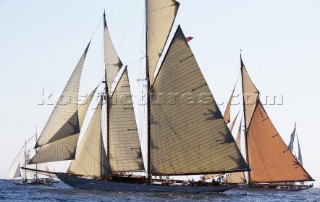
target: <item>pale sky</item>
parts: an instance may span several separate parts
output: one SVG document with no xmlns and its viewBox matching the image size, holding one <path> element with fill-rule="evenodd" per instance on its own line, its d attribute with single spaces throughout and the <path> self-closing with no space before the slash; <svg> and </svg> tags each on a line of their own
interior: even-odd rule
<svg viewBox="0 0 320 202">
<path fill-rule="evenodd" d="M 317 127 L 320 122 L 319 92 L 320 78 L 320 0 L 288 0 L 278 1 L 230 0 L 226 1 L 204 0 L 191 1 L 180 0 L 181 5 L 175 25 L 180 24 L 186 36 L 194 37 L 190 45 L 217 103 L 227 102 L 240 70 L 239 53 L 241 48 L 244 62 L 251 77 L 262 94 L 283 97 L 283 105 L 270 105 L 264 106 L 272 121 L 287 144 L 295 122 L 297 122 L 297 129 L 304 160 L 304 167 L 316 181 L 316 186 L 320 186 L 320 171 L 319 150 L 320 135 Z M 103 9 L 106 9 L 108 24 L 114 44 L 124 64 L 129 64 L 129 74 L 133 88 L 133 94 L 137 94 L 137 78 L 141 76 L 144 35 L 144 0 L 125 0 L 121 1 L 103 0 L 52 1 L 34 0 L 25 1 L 11 0 L 0 0 L 0 87 L 2 95 L 0 102 L 0 178 L 4 178 L 14 158 L 26 139 L 34 134 L 36 125 L 40 134 L 53 108 L 45 97 L 45 105 L 39 105 L 43 102 L 42 89 L 46 96 L 53 93 L 53 104 L 62 90 L 88 42 L 95 33 L 82 78 L 84 84 L 80 88 L 80 93 L 85 94 L 97 85 L 103 76 L 102 28 L 101 23 Z M 239 109 L 237 107 L 232 113 L 233 118 Z M 220 109 L 224 111 L 226 105 L 222 105 Z"/>
</svg>

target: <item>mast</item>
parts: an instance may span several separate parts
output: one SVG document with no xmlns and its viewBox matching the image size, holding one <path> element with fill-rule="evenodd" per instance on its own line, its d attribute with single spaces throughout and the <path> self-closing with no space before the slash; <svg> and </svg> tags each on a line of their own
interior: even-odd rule
<svg viewBox="0 0 320 202">
<path fill-rule="evenodd" d="M 38 171 L 37 164 L 35 164 L 35 165 L 36 170 L 35 173 L 35 178 L 36 182 L 38 180 L 37 169 Z M 37 127 L 36 125 L 35 139 L 36 143 L 37 141 Z M 37 149 L 35 149 L 35 153 L 37 153 Z"/>
<path fill-rule="evenodd" d="M 241 67 L 240 72 L 241 70 L 242 87 L 243 97 L 242 95 L 243 99 L 243 105 L 244 121 L 244 127 L 245 125 L 244 130 L 245 143 L 246 151 L 246 159 L 248 167 L 250 168 L 249 161 L 248 144 L 247 129 L 246 114 L 245 112 L 246 108 L 245 104 L 244 89 L 244 81 L 242 71 L 243 73 L 242 69 L 244 66 L 242 59 L 241 52 L 240 53 L 240 57 Z M 250 171 L 248 171 L 248 184 L 251 185 L 251 180 Z"/>
<path fill-rule="evenodd" d="M 150 146 L 151 146 L 150 121 L 150 78 L 149 74 L 148 55 L 148 13 L 148 0 L 145 0 L 145 8 L 146 12 L 145 16 L 146 30 L 146 37 L 145 35 L 146 41 L 145 43 L 146 47 L 146 71 L 147 89 L 147 173 L 148 183 L 152 184 L 151 183 L 152 178 L 151 169 L 151 150 Z"/>
<path fill-rule="evenodd" d="M 110 99 L 108 87 L 107 80 L 107 71 L 105 71 L 105 85 L 106 103 L 106 117 L 107 121 L 106 126 L 107 133 L 106 148 L 107 149 L 106 153 L 107 158 L 107 162 L 110 162 L 110 135 L 109 128 L 110 117 L 109 119 L 110 111 Z M 104 11 L 103 17 L 104 19 L 104 30 L 107 26 L 106 21 L 105 10 Z"/>
<path fill-rule="evenodd" d="M 24 148 L 25 146 L 24 151 L 24 156 L 25 162 L 23 163 L 25 163 L 24 167 L 28 166 L 27 165 L 27 161 L 26 156 L 27 156 L 26 151 L 26 139 L 25 141 Z M 26 177 L 26 172 L 25 170 L 24 176 L 24 180 L 28 179 Z"/>
</svg>

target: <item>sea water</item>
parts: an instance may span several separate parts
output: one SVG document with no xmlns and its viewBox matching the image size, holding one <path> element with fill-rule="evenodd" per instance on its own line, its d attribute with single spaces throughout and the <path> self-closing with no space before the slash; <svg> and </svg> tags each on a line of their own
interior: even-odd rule
<svg viewBox="0 0 320 202">
<path fill-rule="evenodd" d="M 97 191 L 77 190 L 70 187 L 61 182 L 49 186 L 41 185 L 17 185 L 0 179 L 0 201 L 75 201 L 79 202 L 98 201 L 174 201 L 264 201 L 282 201 L 320 201 L 320 188 L 312 188 L 307 190 L 294 192 L 271 190 L 246 190 L 236 189 L 230 190 L 224 193 L 196 194 L 170 193 L 163 193 L 149 192 L 145 193 L 141 192 L 125 192 L 119 191 L 115 192 Z"/>
</svg>

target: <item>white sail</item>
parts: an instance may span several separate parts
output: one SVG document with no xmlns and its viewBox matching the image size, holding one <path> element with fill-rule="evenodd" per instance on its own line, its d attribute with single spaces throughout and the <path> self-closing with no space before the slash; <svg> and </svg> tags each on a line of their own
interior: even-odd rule
<svg viewBox="0 0 320 202">
<path fill-rule="evenodd" d="M 288 148 L 292 153 L 293 151 L 293 146 L 296 133 L 296 124 L 295 124 L 293 132 L 291 134 L 290 138 L 290 142 L 288 146 Z"/>
<path fill-rule="evenodd" d="M 74 159 L 75 155 L 77 142 L 79 135 L 80 131 L 80 127 L 83 121 L 82 112 L 83 114 L 85 109 L 81 109 L 81 115 L 79 121 L 78 102 L 78 97 L 80 81 L 81 75 L 85 60 L 88 49 L 89 49 L 90 43 L 89 43 L 85 50 L 69 80 L 47 123 L 40 136 L 36 144 L 36 148 L 40 147 L 37 154 L 32 158 L 29 164 L 50 162 L 55 161 L 69 160 Z"/>
<path fill-rule="evenodd" d="M 83 122 L 85 118 L 85 116 L 87 112 L 92 100 L 97 89 L 97 86 L 90 94 L 81 104 L 79 107 L 78 111 L 79 121 L 80 129 L 82 128 Z"/>
<path fill-rule="evenodd" d="M 147 38 L 147 50 L 148 56 L 147 58 L 149 70 L 149 78 L 152 80 L 155 69 L 159 59 L 161 57 L 162 53 L 170 32 L 177 13 L 179 7 L 179 3 L 174 0 L 147 0 L 147 31 L 148 31 Z"/>
<path fill-rule="evenodd" d="M 247 166 L 233 138 L 213 97 L 190 48 L 180 27 L 179 27 L 176 32 L 162 65 L 156 78 L 152 90 L 153 94 L 151 100 L 151 168 L 152 174 L 157 175 L 209 174 L 246 170 Z"/>
<path fill-rule="evenodd" d="M 62 94 L 53 111 L 37 142 L 36 147 L 40 147 L 45 145 L 73 135 L 79 133 L 80 131 L 78 116 L 78 95 L 79 91 L 80 79 L 82 71 L 86 56 L 90 43 L 89 43 L 82 56 L 63 91 Z M 65 160 L 64 158 L 60 160 Z"/>
<path fill-rule="evenodd" d="M 104 53 L 105 63 L 106 79 L 108 88 L 108 92 L 111 94 L 112 83 L 114 80 L 118 72 L 122 66 L 122 63 L 115 49 L 111 40 L 110 34 L 108 29 L 107 24 L 105 17 L 105 13 L 104 16 Z"/>
<path fill-rule="evenodd" d="M 297 136 L 298 150 L 298 160 L 301 165 L 303 165 L 302 155 L 300 145 L 298 138 L 298 136 Z"/>
<path fill-rule="evenodd" d="M 106 154 L 103 143 L 101 124 L 101 108 L 102 102 L 99 103 L 95 111 L 92 119 L 79 146 L 75 159 L 71 163 L 68 169 L 68 173 L 78 174 L 81 175 L 93 177 L 102 177 L 107 176 L 109 171 L 110 176 L 110 170 L 109 166 L 107 162 Z"/>
<path fill-rule="evenodd" d="M 140 143 L 137 128 L 133 106 L 130 88 L 128 75 L 126 66 L 121 77 L 115 89 L 115 91 L 111 99 L 110 114 L 109 131 L 110 159 L 110 165 L 113 172 L 139 171 L 144 170 Z"/>
<path fill-rule="evenodd" d="M 5 179 L 7 180 L 11 180 L 15 178 L 21 177 L 20 166 L 20 161 L 23 151 L 23 147 L 19 152 L 15 158 L 15 159 L 9 169 L 6 175 Z"/>
</svg>

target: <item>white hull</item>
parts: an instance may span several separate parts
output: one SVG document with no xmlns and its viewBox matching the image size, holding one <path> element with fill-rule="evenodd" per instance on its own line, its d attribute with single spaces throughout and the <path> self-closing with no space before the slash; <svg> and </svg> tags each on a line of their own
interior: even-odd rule
<svg viewBox="0 0 320 202">
<path fill-rule="evenodd" d="M 127 191 L 150 192 L 165 192 L 200 193 L 207 193 L 220 192 L 224 192 L 233 188 L 238 187 L 233 185 L 207 186 L 174 186 L 158 185 L 136 184 L 130 183 L 116 182 L 101 180 L 83 178 L 64 174 L 56 174 L 59 179 L 66 184 L 74 188 L 79 189 L 91 190 L 114 191 Z"/>
</svg>

